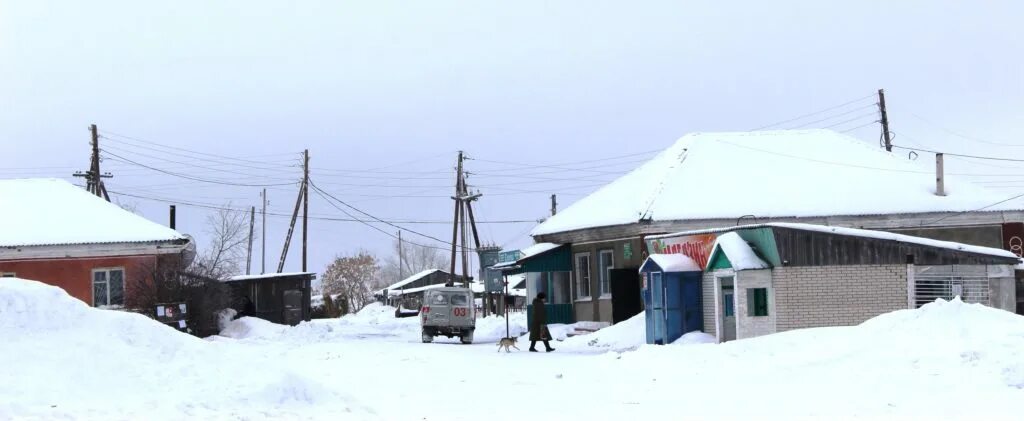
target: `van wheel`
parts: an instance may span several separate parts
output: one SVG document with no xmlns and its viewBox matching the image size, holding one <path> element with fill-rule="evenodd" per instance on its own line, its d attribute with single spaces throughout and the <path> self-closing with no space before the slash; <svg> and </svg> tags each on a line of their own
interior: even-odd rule
<svg viewBox="0 0 1024 421">
<path fill-rule="evenodd" d="M 462 344 L 472 344 L 473 340 L 473 333 L 472 332 L 465 334 L 462 336 L 460 336 L 460 340 Z"/>
<path fill-rule="evenodd" d="M 433 339 L 433 336 L 429 334 L 425 331 L 423 331 L 422 334 L 422 342 L 425 343 L 431 343 Z"/>
</svg>

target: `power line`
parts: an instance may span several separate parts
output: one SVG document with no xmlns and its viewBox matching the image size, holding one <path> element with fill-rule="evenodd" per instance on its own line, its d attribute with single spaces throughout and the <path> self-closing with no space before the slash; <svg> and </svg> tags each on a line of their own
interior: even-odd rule
<svg viewBox="0 0 1024 421">
<path fill-rule="evenodd" d="M 128 147 L 138 148 L 150 151 L 213 163 L 267 171 L 284 172 L 291 172 L 285 169 L 293 169 L 300 168 L 294 165 L 275 164 L 268 162 L 260 166 L 245 164 L 214 159 L 205 158 L 196 153 L 187 154 L 173 151 L 174 150 L 165 150 L 148 146 L 141 144 L 130 143 L 124 140 L 105 136 L 101 136 L 102 138 L 113 141 L 127 148 Z M 135 151 L 128 151 L 134 153 L 142 154 Z"/>
<path fill-rule="evenodd" d="M 654 149 L 650 150 L 618 156 L 595 159 L 544 164 L 545 165 L 535 165 L 511 162 L 487 160 L 475 158 L 465 158 L 468 160 L 477 160 L 482 162 L 503 163 L 510 165 L 518 165 L 527 168 L 549 166 L 560 166 L 582 164 L 615 160 L 649 154 L 663 151 L 665 149 Z"/>
<path fill-rule="evenodd" d="M 250 187 L 269 187 L 278 186 L 295 185 L 299 183 L 299 181 L 288 183 L 266 184 L 254 184 L 230 182 L 218 180 L 209 180 L 164 170 L 162 169 L 139 163 L 108 151 L 104 151 L 105 154 L 115 157 L 123 162 L 124 162 L 176 177 L 202 182 L 216 184 Z"/>
<path fill-rule="evenodd" d="M 116 191 L 109 191 L 110 193 L 122 196 L 158 202 L 203 208 L 215 210 L 223 210 L 244 213 L 248 213 L 249 209 L 235 208 L 221 205 L 171 198 L 165 198 L 141 195 Z M 308 219 L 339 222 L 370 222 L 366 220 L 353 217 L 347 218 L 343 218 L 311 215 Z M 452 221 L 430 220 L 387 220 L 388 223 L 412 224 L 450 224 Z M 527 220 L 488 220 L 486 221 L 477 221 L 478 224 L 510 224 L 533 223 L 537 221 Z M 268 216 L 291 218 L 291 213 L 267 212 Z"/>
<path fill-rule="evenodd" d="M 878 121 L 873 121 L 847 129 L 840 131 L 840 133 L 846 133 L 852 131 L 878 123 Z"/>
<path fill-rule="evenodd" d="M 852 122 L 860 120 L 866 117 L 871 117 L 875 115 L 875 113 L 870 113 L 866 114 L 863 114 L 853 118 L 837 123 L 828 126 L 822 127 L 825 129 L 831 128 Z M 878 121 L 872 121 L 873 124 Z"/>
<path fill-rule="evenodd" d="M 1024 144 L 1020 144 L 996 142 L 989 141 L 966 135 L 960 133 L 946 128 L 935 123 L 917 114 L 911 112 L 910 115 L 945 133 L 964 139 L 978 142 L 997 146 L 1014 147 L 1024 147 Z"/>
<path fill-rule="evenodd" d="M 976 212 L 984 210 L 991 207 L 1023 197 L 1024 197 L 1024 193 L 1018 195 L 990 204 L 974 210 L 964 211 L 953 213 L 937 219 L 933 221 L 928 223 L 922 224 L 922 226 L 927 225 L 932 225 L 948 218 L 970 212 Z"/>
<path fill-rule="evenodd" d="M 946 156 L 953 156 L 957 157 L 977 159 L 988 160 L 1002 161 L 1017 162 L 1024 162 L 1024 159 L 1008 158 L 972 155 L 943 152 L 921 148 L 913 148 L 897 146 L 892 147 L 901 149 L 925 152 L 936 154 L 942 153 Z"/>
<path fill-rule="evenodd" d="M 379 218 L 371 214 L 353 206 L 341 200 L 327 192 L 321 189 L 314 183 L 310 180 L 310 184 L 320 195 L 325 195 L 346 207 L 373 219 L 377 221 L 396 228 L 436 241 L 443 244 L 452 244 L 433 236 L 409 229 Z M 476 251 L 473 249 L 456 245 L 454 246 L 467 250 Z M 389 237 L 392 234 L 388 233 Z"/>
<path fill-rule="evenodd" d="M 100 132 L 123 139 L 125 139 L 174 150 L 200 155 L 209 156 L 241 162 L 245 162 L 255 164 L 267 164 L 264 162 L 258 161 L 203 152 L 188 149 L 164 144 L 139 138 L 120 134 L 106 130 Z M 293 155 L 293 153 L 283 153 L 279 154 L 263 155 L 264 156 L 276 156 Z"/>
<path fill-rule="evenodd" d="M 872 94 L 856 99 L 837 105 L 826 108 L 810 113 L 789 119 L 770 124 L 752 129 L 749 131 L 756 131 L 792 122 L 840 108 L 862 101 L 869 98 L 874 98 L 876 94 L 872 93 Z"/>
<path fill-rule="evenodd" d="M 197 164 L 191 164 L 184 162 L 163 158 L 148 154 L 129 150 L 114 146 L 107 145 L 100 149 L 105 152 L 111 148 L 122 153 L 127 153 L 171 163 L 185 165 L 196 168 L 201 168 L 213 171 L 239 175 L 256 178 L 259 178 L 271 180 L 282 180 L 282 178 L 264 176 L 222 168 L 210 167 Z"/>
<path fill-rule="evenodd" d="M 575 168 L 560 166 L 548 165 L 526 164 L 515 163 L 506 161 L 501 161 L 478 159 L 468 158 L 472 160 L 480 162 L 495 163 L 507 165 L 515 165 L 519 168 L 523 169 L 542 168 L 546 168 L 560 170 L 556 172 L 590 172 L 600 174 L 621 174 L 621 172 L 592 169 L 606 167 L 605 165 L 582 168 Z M 635 161 L 636 162 L 647 162 L 647 159 Z M 625 163 L 634 163 L 632 161 Z"/>
<path fill-rule="evenodd" d="M 870 104 L 862 107 L 852 109 L 842 113 L 837 114 L 821 119 L 806 123 L 802 123 L 798 126 L 792 127 L 789 129 L 794 129 L 800 127 L 804 127 L 823 122 L 835 119 L 835 118 L 851 114 L 855 112 L 860 111 L 867 108 L 874 108 L 878 106 L 875 104 Z"/>
</svg>

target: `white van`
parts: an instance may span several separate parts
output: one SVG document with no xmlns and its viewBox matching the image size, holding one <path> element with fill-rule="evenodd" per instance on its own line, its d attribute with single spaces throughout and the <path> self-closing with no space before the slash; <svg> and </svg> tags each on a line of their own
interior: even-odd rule
<svg viewBox="0 0 1024 421">
<path fill-rule="evenodd" d="M 475 307 L 473 303 L 473 293 L 469 288 L 459 287 L 444 287 L 426 291 L 420 313 L 423 343 L 431 343 L 434 336 L 459 337 L 462 344 L 470 344 L 473 340 L 473 333 L 475 329 Z"/>
</svg>

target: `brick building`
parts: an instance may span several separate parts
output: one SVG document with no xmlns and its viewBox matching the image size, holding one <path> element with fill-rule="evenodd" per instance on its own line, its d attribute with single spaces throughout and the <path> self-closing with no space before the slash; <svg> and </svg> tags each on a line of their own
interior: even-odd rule
<svg viewBox="0 0 1024 421">
<path fill-rule="evenodd" d="M 940 241 L 885 232 L 804 224 L 770 223 L 682 233 L 651 238 L 651 242 L 675 236 L 710 235 L 716 238 L 704 270 L 701 289 L 701 303 L 704 331 L 723 341 L 746 338 L 801 328 L 856 325 L 886 312 L 917 307 L 940 298 L 949 300 L 959 295 L 965 302 L 978 303 L 1013 312 L 1015 305 L 1014 267 L 1021 259 L 1005 250 Z"/>
<path fill-rule="evenodd" d="M 548 218 L 530 233 L 536 242 L 563 245 L 571 249 L 562 265 L 571 268 L 572 321 L 612 321 L 617 308 L 616 289 L 633 296 L 633 289 L 620 286 L 636 285 L 640 266 L 650 253 L 682 253 L 705 265 L 716 237 L 705 234 L 664 237 L 669 233 L 702 230 L 753 223 L 789 222 L 884 231 L 1012 251 L 1020 257 L 1024 240 L 1024 202 L 947 175 L 937 177 L 935 165 L 924 155 L 916 162 L 876 147 L 872 144 L 829 130 L 784 130 L 757 132 L 687 134 L 654 158 Z M 941 192 L 936 178 L 945 180 Z M 1024 278 L 1017 285 L 1024 292 Z"/>
<path fill-rule="evenodd" d="M 176 264 L 194 253 L 190 239 L 182 234 L 127 211 L 63 180 L 53 179 L 16 179 L 0 181 L 0 276 L 35 280 L 63 288 L 72 296 L 96 307 L 120 307 L 131 298 L 132 285 L 146 281 L 160 265 Z"/>
</svg>

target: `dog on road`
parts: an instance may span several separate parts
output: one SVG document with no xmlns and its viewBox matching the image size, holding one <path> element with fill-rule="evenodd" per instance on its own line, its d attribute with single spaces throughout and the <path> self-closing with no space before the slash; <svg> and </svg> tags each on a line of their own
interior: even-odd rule
<svg viewBox="0 0 1024 421">
<path fill-rule="evenodd" d="M 510 338 L 502 338 L 498 343 L 498 351 L 499 353 L 503 347 L 506 352 L 510 352 L 510 348 L 514 348 L 518 350 L 520 349 L 516 346 L 517 338 L 514 337 Z"/>
</svg>

